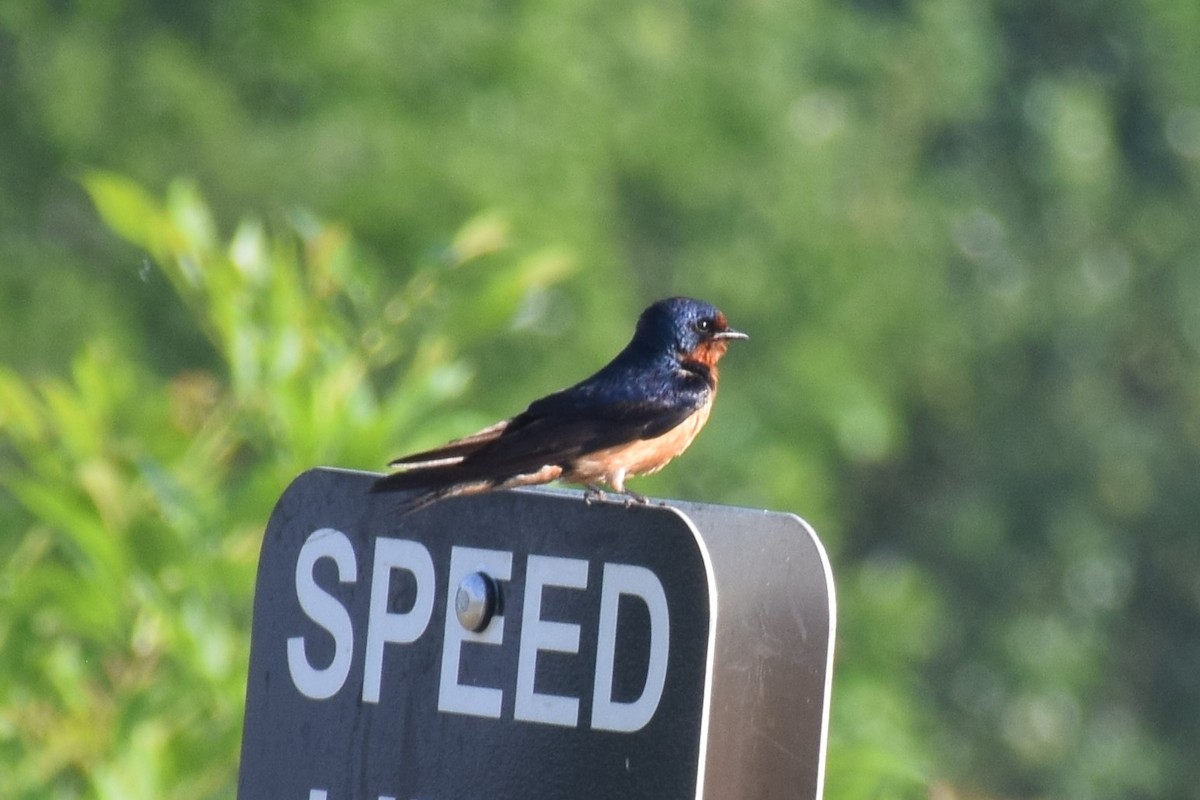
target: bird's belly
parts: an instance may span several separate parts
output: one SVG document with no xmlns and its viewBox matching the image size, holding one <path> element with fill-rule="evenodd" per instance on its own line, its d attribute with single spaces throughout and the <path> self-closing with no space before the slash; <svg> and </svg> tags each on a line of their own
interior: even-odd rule
<svg viewBox="0 0 1200 800">
<path fill-rule="evenodd" d="M 620 475 L 619 482 L 627 475 L 651 474 L 661 469 L 674 458 L 686 450 L 707 421 L 712 403 L 707 403 L 669 432 L 651 439 L 638 440 L 580 456 L 571 465 L 569 481 L 589 484 L 600 481 L 612 483 L 611 476 Z"/>
</svg>

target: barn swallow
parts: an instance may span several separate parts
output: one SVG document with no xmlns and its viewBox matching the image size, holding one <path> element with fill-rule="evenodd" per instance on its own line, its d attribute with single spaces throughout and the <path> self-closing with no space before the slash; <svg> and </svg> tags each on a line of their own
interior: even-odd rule
<svg viewBox="0 0 1200 800">
<path fill-rule="evenodd" d="M 587 498 L 603 497 L 602 484 L 638 503 L 647 500 L 624 485 L 627 477 L 657 472 L 689 446 L 708 419 L 718 385 L 718 363 L 732 340 L 749 338 L 728 325 L 725 315 L 712 305 L 693 299 L 678 297 L 657 301 L 640 314 L 632 340 L 614 359 L 589 378 L 533 402 L 522 413 L 434 449 L 395 459 L 389 464 L 398 470 L 375 481 L 372 492 L 417 491 L 401 508 L 405 514 L 449 497 L 561 480 L 588 486 Z"/>
</svg>

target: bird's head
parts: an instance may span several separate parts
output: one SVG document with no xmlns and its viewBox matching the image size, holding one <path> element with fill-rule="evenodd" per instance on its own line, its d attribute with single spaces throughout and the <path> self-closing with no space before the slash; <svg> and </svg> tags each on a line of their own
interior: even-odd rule
<svg viewBox="0 0 1200 800">
<path fill-rule="evenodd" d="M 709 303 L 685 297 L 675 297 L 658 301 L 647 308 L 639 318 L 634 338 L 635 343 L 656 351 L 669 350 L 683 360 L 698 362 L 711 367 L 725 354 L 729 341 L 736 339 L 748 339 L 748 335 L 730 327 L 724 314 Z"/>
</svg>

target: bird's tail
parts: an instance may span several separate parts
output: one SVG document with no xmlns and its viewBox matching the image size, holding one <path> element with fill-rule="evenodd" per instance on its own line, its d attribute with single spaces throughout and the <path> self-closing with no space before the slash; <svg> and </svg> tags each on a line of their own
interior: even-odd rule
<svg viewBox="0 0 1200 800">
<path fill-rule="evenodd" d="M 440 480 L 435 476 L 430 474 L 434 470 L 403 470 L 379 477 L 371 486 L 370 493 L 382 493 L 418 490 L 425 490 L 429 492 L 439 491 L 453 485 L 455 481 L 450 477 Z"/>
<path fill-rule="evenodd" d="M 395 509 L 396 516 L 404 516 L 422 510 L 453 494 L 453 486 L 444 489 L 422 492 L 412 496 L 399 503 Z"/>
<path fill-rule="evenodd" d="M 401 501 L 396 510 L 398 514 L 405 515 L 425 508 L 446 498 L 484 492 L 496 487 L 499 482 L 492 480 L 456 481 L 450 476 L 443 482 L 431 478 L 432 469 L 409 472 L 399 472 L 383 476 L 375 481 L 370 490 L 371 493 L 410 492 L 417 490 L 411 496 Z"/>
</svg>

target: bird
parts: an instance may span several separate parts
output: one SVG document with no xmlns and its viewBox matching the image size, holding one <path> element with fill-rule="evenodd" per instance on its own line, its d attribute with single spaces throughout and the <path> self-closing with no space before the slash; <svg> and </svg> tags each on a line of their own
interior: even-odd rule
<svg viewBox="0 0 1200 800">
<path fill-rule="evenodd" d="M 626 478 L 657 472 L 686 450 L 707 422 L 718 387 L 718 364 L 732 341 L 749 339 L 748 335 L 729 326 L 725 315 L 710 303 L 685 297 L 671 297 L 654 302 L 640 314 L 631 341 L 607 364 L 585 380 L 534 401 L 522 413 L 435 448 L 394 459 L 389 465 L 396 470 L 374 481 L 371 492 L 415 492 L 397 510 L 405 515 L 451 497 L 560 481 L 586 486 L 585 501 L 605 498 L 604 486 L 626 498 L 626 505 L 648 501 L 625 485 Z"/>
</svg>

